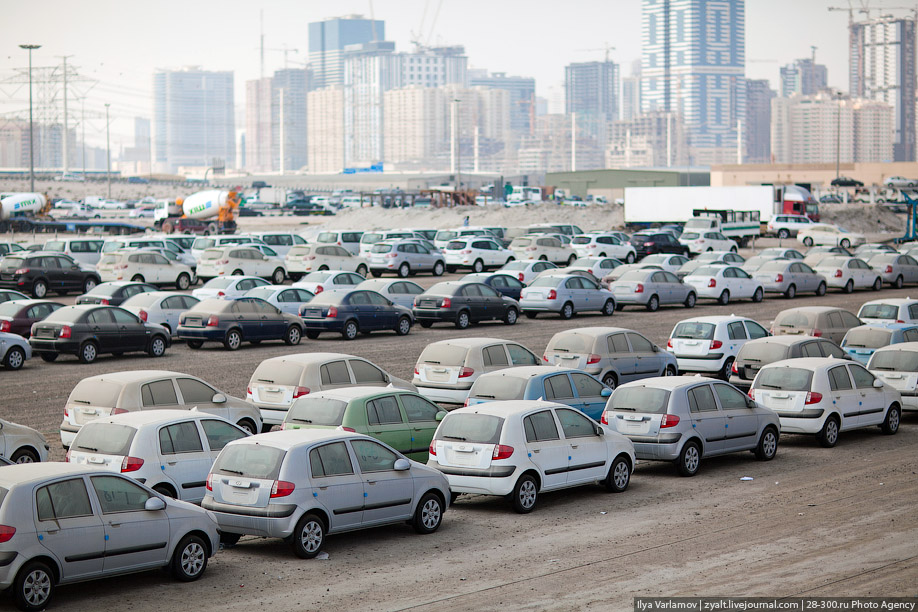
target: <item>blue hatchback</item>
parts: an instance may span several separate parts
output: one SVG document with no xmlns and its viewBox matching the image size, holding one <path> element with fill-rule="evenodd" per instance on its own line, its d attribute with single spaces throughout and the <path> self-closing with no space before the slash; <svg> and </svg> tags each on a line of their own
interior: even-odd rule
<svg viewBox="0 0 918 612">
<path fill-rule="evenodd" d="M 542 366 L 523 366 L 486 373 L 481 375 L 472 386 L 466 404 L 467 406 L 494 401 L 509 400 L 542 400 L 564 404 L 581 411 L 598 421 L 612 391 L 596 378 L 579 370 Z"/>
<path fill-rule="evenodd" d="M 877 349 L 887 345 L 918 341 L 918 325 L 904 323 L 888 323 L 884 324 L 873 324 L 860 326 L 849 329 L 841 343 L 841 348 L 854 359 L 866 366 L 870 358 Z"/>
<path fill-rule="evenodd" d="M 396 304 L 377 292 L 368 290 L 352 290 L 352 291 L 322 292 L 299 308 L 307 338 L 316 339 L 321 332 L 339 332 L 347 341 L 356 338 L 357 334 L 383 330 L 395 331 L 399 336 L 408 334 L 414 320 L 410 309 Z"/>
</svg>

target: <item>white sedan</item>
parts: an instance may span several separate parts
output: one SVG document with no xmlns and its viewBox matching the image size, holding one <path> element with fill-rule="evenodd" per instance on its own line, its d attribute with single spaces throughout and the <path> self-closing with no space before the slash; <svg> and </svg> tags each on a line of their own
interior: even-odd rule
<svg viewBox="0 0 918 612">
<path fill-rule="evenodd" d="M 846 231 L 836 226 L 819 223 L 805 229 L 800 229 L 796 239 L 808 247 L 816 245 L 839 246 L 846 248 L 866 243 L 864 235 Z"/>
<path fill-rule="evenodd" d="M 694 287 L 698 298 L 705 298 L 716 299 L 720 305 L 727 305 L 731 299 L 750 299 L 754 302 L 761 302 L 764 295 L 763 285 L 738 266 L 702 266 L 692 272 L 683 279 L 685 283 Z"/>
<path fill-rule="evenodd" d="M 829 287 L 842 289 L 845 293 L 849 293 L 858 288 L 871 288 L 878 292 L 882 287 L 882 279 L 879 273 L 862 260 L 854 257 L 837 256 L 824 259 L 815 268 L 816 272 L 824 276 Z"/>
<path fill-rule="evenodd" d="M 522 282 L 528 285 L 542 272 L 549 269 L 558 269 L 557 265 L 548 261 L 536 260 L 519 260 L 508 263 L 496 271 L 515 276 Z"/>
<path fill-rule="evenodd" d="M 225 276 L 211 279 L 201 287 L 192 291 L 192 295 L 200 300 L 211 299 L 215 298 L 220 299 L 234 299 L 238 297 L 242 297 L 250 290 L 256 287 L 268 285 L 269 282 L 259 277 L 251 276 Z"/>
<path fill-rule="evenodd" d="M 316 295 L 325 291 L 339 292 L 352 290 L 357 285 L 365 281 L 366 278 L 354 272 L 335 270 L 329 270 L 327 271 L 310 273 L 291 286 L 307 290 Z"/>
<path fill-rule="evenodd" d="M 700 232 L 686 232 L 682 233 L 678 240 L 682 244 L 688 247 L 691 253 L 700 253 L 710 251 L 724 251 L 737 252 L 738 246 L 736 242 L 728 238 L 721 233 L 716 231 L 704 231 Z"/>
<path fill-rule="evenodd" d="M 657 266 L 664 270 L 675 273 L 690 260 L 683 255 L 667 254 L 656 254 L 647 256 L 636 265 L 641 268 Z"/>
</svg>

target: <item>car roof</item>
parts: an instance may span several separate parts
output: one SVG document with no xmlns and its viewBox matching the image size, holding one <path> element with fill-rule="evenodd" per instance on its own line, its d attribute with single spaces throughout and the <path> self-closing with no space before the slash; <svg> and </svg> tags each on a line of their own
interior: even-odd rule
<svg viewBox="0 0 918 612">
<path fill-rule="evenodd" d="M 348 387 L 337 389 L 326 390 L 304 396 L 306 399 L 317 397 L 336 399 L 348 401 L 365 397 L 378 395 L 384 393 L 391 394 L 414 393 L 407 389 L 403 389 L 386 386 L 360 386 L 358 387 Z"/>
<path fill-rule="evenodd" d="M 279 356 L 267 359 L 263 361 L 284 362 L 284 361 L 309 365 L 307 364 L 321 363 L 325 361 L 337 359 L 363 359 L 363 358 L 348 354 L 328 352 L 316 352 L 312 353 L 299 353 Z"/>
<path fill-rule="evenodd" d="M 283 450 L 288 450 L 297 446 L 309 445 L 327 440 L 348 438 L 365 439 L 373 439 L 368 436 L 362 434 L 334 429 L 329 430 L 325 429 L 302 428 L 277 431 L 246 437 L 229 444 L 255 444 L 277 448 Z"/>
<path fill-rule="evenodd" d="M 94 419 L 88 423 L 111 423 L 131 426 L 135 428 L 148 425 L 156 425 L 168 423 L 179 420 L 186 420 L 190 418 L 215 418 L 219 420 L 225 420 L 212 414 L 191 409 L 192 410 L 150 410 L 132 411 L 102 418 Z"/>
<path fill-rule="evenodd" d="M 676 324 L 691 322 L 698 322 L 718 324 L 722 323 L 738 321 L 752 321 L 752 318 L 732 314 L 730 315 L 713 315 L 689 318 L 680 321 Z"/>
<path fill-rule="evenodd" d="M 501 401 L 487 402 L 466 407 L 458 408 L 448 414 L 483 414 L 505 418 L 514 415 L 540 408 L 571 408 L 563 404 L 541 400 L 509 400 Z"/>
<path fill-rule="evenodd" d="M 159 370 L 133 370 L 129 371 L 113 372 L 85 378 L 80 382 L 93 381 L 109 381 L 125 383 L 137 382 L 152 379 L 176 376 L 198 378 L 191 375 L 178 372 Z"/>
<path fill-rule="evenodd" d="M 538 376 L 559 373 L 583 373 L 581 370 L 543 365 L 538 366 L 523 366 L 503 369 L 482 374 L 482 376 L 500 376 L 526 379 Z"/>
<path fill-rule="evenodd" d="M 743 346 L 755 343 L 756 344 L 779 344 L 789 346 L 805 341 L 814 340 L 818 340 L 831 341 L 831 339 L 806 335 L 780 335 L 776 336 L 768 336 L 761 338 L 757 338 L 749 341 Z"/>
<path fill-rule="evenodd" d="M 874 352 L 886 352 L 899 350 L 901 351 L 914 352 L 918 352 L 918 342 L 906 342 L 902 343 L 899 343 L 887 345 L 879 348 Z"/>
<path fill-rule="evenodd" d="M 622 386 L 635 387 L 648 387 L 661 389 L 674 390 L 683 387 L 695 385 L 700 383 L 723 382 L 712 378 L 696 375 L 694 376 L 668 376 L 637 380 Z"/>
<path fill-rule="evenodd" d="M 823 313 L 845 310 L 846 312 L 846 309 L 840 307 L 826 306 L 801 306 L 803 307 L 798 307 L 787 309 L 777 314 L 779 315 L 784 313 L 793 311 L 794 312 Z"/>
<path fill-rule="evenodd" d="M 438 341 L 429 343 L 427 346 L 436 345 L 450 345 L 468 348 L 473 348 L 490 344 L 499 343 L 517 343 L 516 341 L 487 337 L 462 337 Z"/>
<path fill-rule="evenodd" d="M 909 297 L 904 298 L 886 298 L 873 300 L 865 302 L 861 305 L 861 308 L 868 305 L 880 304 L 885 305 L 893 305 L 898 306 L 909 305 L 918 302 L 918 299 L 914 299 Z"/>
<path fill-rule="evenodd" d="M 16 464 L 4 467 L 0 472 L 0 486 L 7 488 L 11 486 L 43 481 L 61 476 L 75 475 L 87 473 L 111 473 L 107 470 L 62 462 L 37 462 L 24 464 Z"/>
<path fill-rule="evenodd" d="M 593 326 L 591 327 L 587 327 L 575 328 L 564 330 L 555 334 L 556 336 L 571 333 L 576 333 L 596 337 L 607 334 L 621 332 L 625 332 L 642 333 L 631 329 L 618 327 Z"/>
<path fill-rule="evenodd" d="M 811 370 L 815 371 L 824 368 L 841 364 L 850 363 L 849 361 L 836 358 L 826 357 L 805 357 L 801 358 L 788 359 L 779 361 L 764 365 L 761 369 L 777 367 L 792 367 Z"/>
</svg>

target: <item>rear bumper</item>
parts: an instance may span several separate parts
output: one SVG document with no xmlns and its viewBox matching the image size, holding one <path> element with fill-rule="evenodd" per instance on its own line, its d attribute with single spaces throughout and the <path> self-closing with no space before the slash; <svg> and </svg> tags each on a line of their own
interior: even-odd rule
<svg viewBox="0 0 918 612">
<path fill-rule="evenodd" d="M 469 396 L 470 389 L 442 388 L 426 387 L 415 383 L 417 388 L 417 392 L 433 402 L 456 404 L 463 404 Z"/>
<path fill-rule="evenodd" d="M 176 331 L 177 338 L 181 340 L 202 340 L 223 341 L 226 331 L 218 328 L 195 328 L 179 326 Z"/>
<path fill-rule="evenodd" d="M 730 375 L 728 382 L 741 389 L 748 391 L 753 381 L 744 379 L 736 375 Z"/>
<path fill-rule="evenodd" d="M 435 308 L 413 308 L 412 311 L 415 317 L 419 321 L 423 321 L 438 322 L 442 321 L 447 322 L 455 322 L 457 317 L 458 311 L 449 309 Z"/>
<path fill-rule="evenodd" d="M 676 354 L 677 364 L 680 371 L 693 372 L 717 372 L 722 368 L 726 356 L 722 353 L 717 354 L 712 354 L 704 356 L 681 357 Z"/>
<path fill-rule="evenodd" d="M 826 415 L 824 410 L 820 409 L 807 410 L 803 413 L 791 413 L 795 416 L 784 416 L 790 413 L 775 412 L 780 420 L 781 433 L 792 433 L 815 434 L 821 430 L 824 424 Z"/>
<path fill-rule="evenodd" d="M 4 280 L 0 280 L 0 288 L 7 289 L 18 289 L 30 285 L 30 283 L 26 279 L 22 278 L 16 278 L 18 279 Z"/>
<path fill-rule="evenodd" d="M 652 293 L 645 292 L 641 293 L 627 292 L 613 292 L 614 297 L 617 305 L 646 305 Z"/>
<path fill-rule="evenodd" d="M 441 466 L 435 459 L 429 459 L 427 463 L 428 466 L 441 472 L 448 479 L 450 491 L 456 493 L 470 493 L 502 496 L 510 494 L 513 490 L 517 479 L 517 474 L 523 470 L 520 466 L 491 466 L 488 470 Z"/>
<path fill-rule="evenodd" d="M 682 433 L 669 433 L 656 436 L 649 436 L 627 435 L 634 445 L 636 459 L 672 461 L 677 459 L 681 449 L 680 442 L 682 437 Z"/>
<path fill-rule="evenodd" d="M 33 337 L 28 340 L 33 352 L 43 352 L 58 353 L 77 354 L 79 350 L 79 342 L 69 339 L 67 340 L 41 339 Z"/>
<path fill-rule="evenodd" d="M 524 312 L 559 312 L 565 302 L 562 300 L 542 300 L 520 299 L 520 309 Z"/>
<path fill-rule="evenodd" d="M 212 512 L 216 520 L 219 531 L 224 532 L 238 534 L 280 538 L 285 538 L 293 533 L 299 515 L 296 511 L 298 507 L 292 504 L 271 504 L 265 508 L 251 508 L 239 506 L 233 506 L 216 502 L 208 495 L 203 499 L 201 507 Z"/>
<path fill-rule="evenodd" d="M 304 329 L 308 331 L 329 332 L 342 332 L 345 321 L 339 320 L 317 319 L 304 318 L 300 317 L 303 323 Z"/>
<path fill-rule="evenodd" d="M 769 283 L 760 281 L 762 285 L 763 289 L 766 293 L 783 293 L 787 290 L 788 283 L 779 283 L 773 282 Z"/>
</svg>

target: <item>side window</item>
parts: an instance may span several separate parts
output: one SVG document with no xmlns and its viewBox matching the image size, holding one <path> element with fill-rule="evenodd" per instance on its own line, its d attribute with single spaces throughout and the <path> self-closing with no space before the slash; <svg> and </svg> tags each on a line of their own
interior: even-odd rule
<svg viewBox="0 0 918 612">
<path fill-rule="evenodd" d="M 395 453 L 376 442 L 368 440 L 355 440 L 350 441 L 355 454 L 361 471 L 365 473 L 392 470 L 398 457 Z"/>
<path fill-rule="evenodd" d="M 544 396 L 546 400 L 559 399 L 570 399 L 574 397 L 570 381 L 566 374 L 560 374 L 546 378 L 544 384 Z"/>
<path fill-rule="evenodd" d="M 834 391 L 847 390 L 852 389 L 850 378 L 845 367 L 843 366 L 832 367 L 828 372 L 828 377 L 830 385 L 830 389 Z"/>
<path fill-rule="evenodd" d="M 494 289 L 485 285 L 478 286 L 478 288 L 482 296 L 486 297 L 497 298 L 501 297 L 499 293 Z"/>
<path fill-rule="evenodd" d="M 761 325 L 752 321 L 746 321 L 745 324 L 749 334 L 749 339 L 755 339 L 769 336 L 768 333 Z"/>
<path fill-rule="evenodd" d="M 478 287 L 476 284 L 464 285 L 460 290 L 460 295 L 468 297 L 476 297 L 481 295 Z"/>
<path fill-rule="evenodd" d="M 111 312 L 116 324 L 125 325 L 136 325 L 140 322 L 132 313 L 118 309 L 112 309 Z"/>
<path fill-rule="evenodd" d="M 906 342 L 912 342 L 918 340 L 918 330 L 914 329 L 909 329 L 905 330 L 903 335 Z"/>
<path fill-rule="evenodd" d="M 184 301 L 182 300 L 182 296 L 174 296 L 165 299 L 161 304 L 161 308 L 165 310 L 180 310 L 184 308 Z"/>
<path fill-rule="evenodd" d="M 841 311 L 843 312 L 838 313 L 841 317 L 846 327 L 854 327 L 859 326 L 862 324 L 858 318 L 854 315 L 846 311 Z"/>
<path fill-rule="evenodd" d="M 909 318 L 914 319 L 918 319 L 918 304 L 913 304 L 908 307 L 909 317 Z"/>
<path fill-rule="evenodd" d="M 88 323 L 100 325 L 107 324 L 111 324 L 113 320 L 109 310 L 105 308 L 92 311 L 88 313 L 86 319 Z"/>
<path fill-rule="evenodd" d="M 523 365 L 540 365 L 540 360 L 533 354 L 522 346 L 515 344 L 506 344 L 510 357 L 511 363 L 516 366 Z"/>
<path fill-rule="evenodd" d="M 503 345 L 492 345 L 494 346 L 485 347 L 482 351 L 483 362 L 485 366 L 508 366 L 509 364 Z"/>
<path fill-rule="evenodd" d="M 36 504 L 38 519 L 41 521 L 88 516 L 93 514 L 85 484 L 82 478 L 77 478 L 55 483 L 40 488 L 36 493 Z"/>
<path fill-rule="evenodd" d="M 414 395 L 402 394 L 399 397 L 406 414 L 408 422 L 427 422 L 436 421 L 436 415 L 441 411 L 438 407 L 426 399 Z"/>
<path fill-rule="evenodd" d="M 345 442 L 335 442 L 312 449 L 309 454 L 309 458 L 312 477 L 316 478 L 332 476 L 349 475 L 354 473 L 350 457 Z"/>
<path fill-rule="evenodd" d="M 734 340 L 743 339 L 747 339 L 747 335 L 744 327 L 742 322 L 733 322 L 728 324 L 728 335 L 729 339 Z"/>
<path fill-rule="evenodd" d="M 206 403 L 210 403 L 217 391 L 204 383 L 194 379 L 186 378 L 178 378 L 177 382 L 185 404 Z"/>
<path fill-rule="evenodd" d="M 143 407 L 151 407 L 167 405 L 176 405 L 178 402 L 172 379 L 167 379 L 146 384 L 141 387 L 141 395 Z"/>
<path fill-rule="evenodd" d="M 849 367 L 856 388 L 861 389 L 867 389 L 872 388 L 874 380 L 874 376 L 864 368 L 858 365 L 852 364 Z"/>
<path fill-rule="evenodd" d="M 576 388 L 579 398 L 592 397 L 600 397 L 603 387 L 601 383 L 590 376 L 586 374 L 578 373 L 572 373 L 571 377 Z"/>
<path fill-rule="evenodd" d="M 150 497 L 147 491 L 125 478 L 114 476 L 92 476 L 91 481 L 99 500 L 103 514 L 131 511 L 143 511 L 145 503 Z"/>
<path fill-rule="evenodd" d="M 320 368 L 320 374 L 322 385 L 330 385 L 351 384 L 351 379 L 345 361 L 341 360 L 323 364 Z"/>
<path fill-rule="evenodd" d="M 824 356 L 821 351 L 819 342 L 814 341 L 806 343 L 801 346 L 801 355 L 805 357 L 822 357 Z"/>
<path fill-rule="evenodd" d="M 744 409 L 748 409 L 746 402 L 746 396 L 736 389 L 728 385 L 715 383 L 713 386 L 723 410 Z"/>
<path fill-rule="evenodd" d="M 842 318 L 840 313 L 836 312 L 830 312 L 827 316 L 829 327 L 836 328 L 840 328 L 844 326 Z"/>
<path fill-rule="evenodd" d="M 690 389 L 687 393 L 689 400 L 690 411 L 693 413 L 712 411 L 716 411 L 717 407 L 715 402 L 713 393 L 709 385 L 703 385 Z"/>
<path fill-rule="evenodd" d="M 531 442 L 557 440 L 560 438 L 554 419 L 550 411 L 546 410 L 525 417 L 523 423 L 527 442 Z"/>
<path fill-rule="evenodd" d="M 660 283 L 667 282 L 665 276 L 663 272 L 657 272 L 652 275 L 651 281 L 652 279 L 652 282 L 656 282 Z"/>
<path fill-rule="evenodd" d="M 573 410 L 567 409 L 557 409 L 556 412 L 563 431 L 566 438 L 574 438 L 595 436 L 596 432 L 593 423 L 585 416 Z"/>
<path fill-rule="evenodd" d="M 245 437 L 245 433 L 228 423 L 221 421 L 210 419 L 204 419 L 201 423 L 211 451 L 219 451 L 230 442 Z"/>
<path fill-rule="evenodd" d="M 185 422 L 167 426 L 160 429 L 159 435 L 160 443 L 160 449 L 162 454 L 172 454 L 196 452 L 201 452 L 203 449 L 199 434 L 194 422 Z"/>
<path fill-rule="evenodd" d="M 368 422 L 370 425 L 403 423 L 398 404 L 394 396 L 386 396 L 368 402 L 367 406 Z"/>
<path fill-rule="evenodd" d="M 672 273 L 667 271 L 663 271 L 662 274 L 665 280 L 665 282 L 678 284 L 681 282 L 676 275 Z"/>
<path fill-rule="evenodd" d="M 634 352 L 653 352 L 653 347 L 652 343 L 642 336 L 635 333 L 629 333 L 627 334 Z"/>
<path fill-rule="evenodd" d="M 614 353 L 629 353 L 630 349 L 624 333 L 618 333 L 607 337 L 607 343 L 609 352 Z"/>
<path fill-rule="evenodd" d="M 819 341 L 819 344 L 823 352 L 823 356 L 830 357 L 841 358 L 845 358 L 845 352 L 833 343 L 829 341 Z"/>
<path fill-rule="evenodd" d="M 388 377 L 380 370 L 368 362 L 360 360 L 350 360 L 349 363 L 355 378 L 355 383 L 359 384 L 374 383 L 379 383 L 388 384 Z"/>
</svg>

